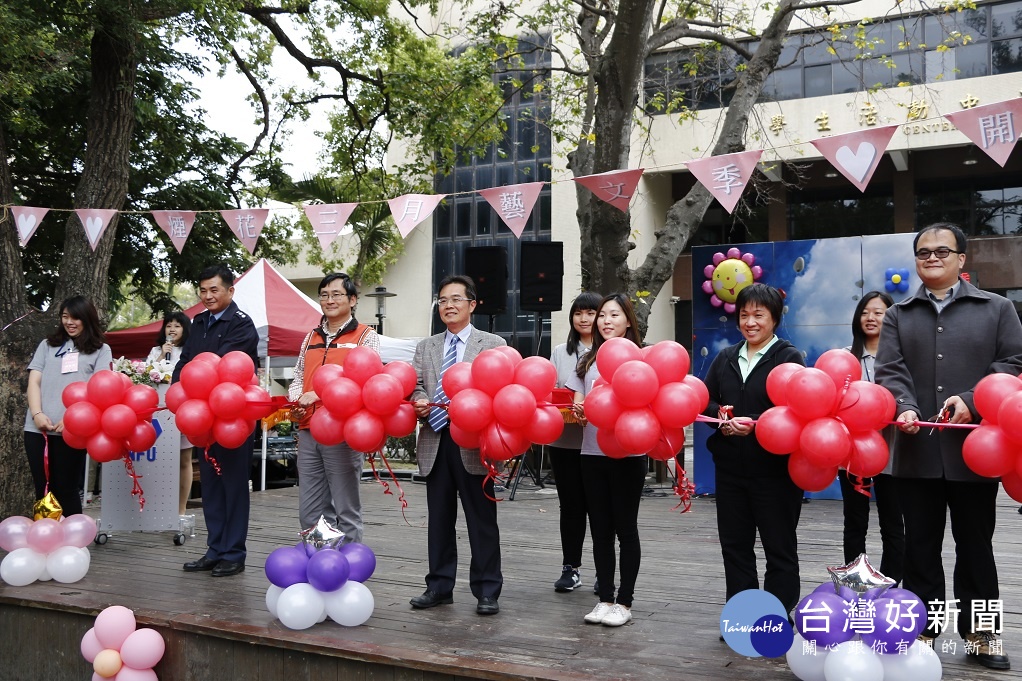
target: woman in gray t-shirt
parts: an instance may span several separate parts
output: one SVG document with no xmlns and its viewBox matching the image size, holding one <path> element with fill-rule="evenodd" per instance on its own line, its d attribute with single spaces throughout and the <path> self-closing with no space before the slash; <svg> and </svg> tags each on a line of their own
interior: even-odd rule
<svg viewBox="0 0 1022 681">
<path fill-rule="evenodd" d="M 61 506 L 65 517 L 83 512 L 79 491 L 83 476 L 86 450 L 71 448 L 62 437 L 65 407 L 61 399 L 64 388 L 75 381 L 87 381 L 95 371 L 111 368 L 112 356 L 100 325 L 97 310 L 91 302 L 80 295 L 64 300 L 59 307 L 59 323 L 53 333 L 39 344 L 28 367 L 29 375 L 27 394 L 28 409 L 24 428 L 25 448 L 33 479 L 36 498 L 42 498 L 47 488 L 46 459 L 49 467 L 49 488 Z"/>
</svg>

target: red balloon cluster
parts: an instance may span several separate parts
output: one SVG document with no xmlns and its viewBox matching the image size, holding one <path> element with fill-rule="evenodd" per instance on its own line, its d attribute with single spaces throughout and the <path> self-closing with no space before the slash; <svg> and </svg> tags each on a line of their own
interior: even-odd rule
<svg viewBox="0 0 1022 681">
<path fill-rule="evenodd" d="M 1022 380 L 1009 374 L 998 373 L 985 376 L 976 386 L 974 392 L 974 404 L 983 420 L 966 438 L 963 447 L 963 459 L 971 470 L 984 477 L 1000 477 L 1005 490 L 1015 500 L 1022 500 Z"/>
<path fill-rule="evenodd" d="M 709 394 L 702 381 L 688 374 L 690 358 L 686 349 L 675 341 L 662 341 L 642 349 L 626 338 L 610 338 L 600 346 L 596 359 L 600 377 L 584 402 L 586 419 L 598 428 L 597 438 L 601 451 L 614 458 L 644 453 L 657 460 L 667 460 L 675 456 L 684 444 L 684 427 L 692 423 L 708 404 Z"/>
<path fill-rule="evenodd" d="M 208 352 L 198 354 L 181 369 L 179 382 L 172 385 L 166 395 L 166 407 L 175 414 L 178 429 L 195 445 L 204 448 L 216 442 L 228 449 L 238 448 L 245 443 L 253 433 L 255 422 L 273 412 L 268 392 L 259 386 L 251 356 L 239 351 L 232 351 L 222 357 Z"/>
<path fill-rule="evenodd" d="M 415 431 L 416 417 L 413 406 L 406 401 L 415 388 L 417 381 L 416 371 L 409 363 L 398 361 L 384 365 L 376 352 L 366 346 L 357 346 L 349 351 L 342 366 L 326 364 L 315 370 L 312 379 L 312 388 L 320 398 L 321 404 L 313 414 L 309 425 L 312 436 L 321 444 L 334 445 L 345 441 L 356 452 L 375 452 L 383 449 L 388 436 L 403 437 Z"/>
<path fill-rule="evenodd" d="M 896 406 L 893 396 L 883 387 L 859 379 L 861 375 L 859 360 L 846 350 L 831 350 L 822 354 L 812 369 L 789 362 L 775 367 L 767 377 L 767 395 L 775 405 L 760 416 L 755 431 L 759 443 L 769 452 L 780 455 L 789 454 L 788 468 L 792 481 L 805 491 L 822 491 L 834 481 L 839 466 L 844 466 L 852 476 L 871 477 L 882 472 L 889 458 L 888 446 L 879 431 L 894 417 Z"/>
<path fill-rule="evenodd" d="M 444 391 L 449 400 L 450 433 L 455 442 L 466 448 L 479 448 L 482 460 L 493 462 L 507 460 L 526 452 L 532 443 L 548 444 L 556 440 L 563 432 L 563 419 L 556 406 L 549 405 L 551 394 L 556 385 L 556 369 L 548 359 L 536 356 L 523 359 L 514 348 L 504 346 L 483 351 L 471 363 L 463 362 L 451 366 L 444 374 L 442 381 Z"/>
<path fill-rule="evenodd" d="M 70 447 L 87 450 L 89 455 L 98 462 L 109 462 L 120 458 L 130 451 L 146 451 L 156 442 L 157 434 L 151 422 L 152 415 L 158 407 L 159 397 L 155 389 L 147 385 L 133 384 L 127 375 L 109 370 L 101 370 L 93 374 L 87 382 L 74 382 L 67 386 L 62 393 L 62 400 L 65 407 L 63 438 Z"/>
</svg>

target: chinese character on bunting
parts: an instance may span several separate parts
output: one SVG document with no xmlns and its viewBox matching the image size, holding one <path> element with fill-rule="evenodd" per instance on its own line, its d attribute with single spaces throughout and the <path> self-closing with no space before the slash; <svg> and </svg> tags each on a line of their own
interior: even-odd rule
<svg viewBox="0 0 1022 681">
<path fill-rule="evenodd" d="M 94 252 L 99 241 L 106 229 L 111 219 L 117 214 L 117 210 L 107 209 L 76 209 L 75 212 L 80 220 L 91 248 Z"/>
<path fill-rule="evenodd" d="M 37 230 L 42 220 L 47 213 L 49 209 L 45 208 L 21 206 L 13 206 L 12 210 L 18 234 L 21 247 L 24 248 Z"/>
<path fill-rule="evenodd" d="M 153 217 L 160 228 L 167 234 L 178 253 L 181 253 L 193 227 L 196 215 L 195 211 L 162 210 L 152 212 Z"/>
<path fill-rule="evenodd" d="M 396 225 L 402 237 L 407 238 L 408 234 L 420 223 L 429 217 L 447 194 L 428 195 L 418 194 L 406 194 L 387 201 Z"/>
<path fill-rule="evenodd" d="M 614 206 L 623 212 L 627 211 L 638 182 L 643 172 L 642 168 L 613 171 L 599 174 L 575 178 L 574 181 L 590 190 L 597 198 Z"/>
<path fill-rule="evenodd" d="M 241 241 L 250 254 L 254 254 L 256 243 L 268 216 L 269 209 L 240 209 L 236 210 L 227 210 L 219 211 L 232 231 Z"/>
<path fill-rule="evenodd" d="M 841 135 L 811 140 L 811 142 L 834 167 L 859 189 L 864 192 L 869 182 L 898 127 L 894 125 L 857 131 Z"/>
<path fill-rule="evenodd" d="M 352 233 L 354 228 L 346 226 L 347 221 L 359 203 L 341 203 L 339 204 L 322 204 L 306 205 L 304 211 L 312 226 L 313 231 L 319 240 L 321 247 L 324 251 L 339 235 Z"/>
<path fill-rule="evenodd" d="M 530 217 L 537 198 L 545 183 L 541 182 L 530 183 L 483 189 L 478 192 L 491 206 L 497 213 L 501 219 L 516 236 L 520 237 Z"/>
<path fill-rule="evenodd" d="M 1005 165 L 1018 139 L 1017 126 L 1022 125 L 1022 99 L 1015 99 L 977 107 L 944 115 L 949 120 L 976 145 L 1001 166 Z"/>
<path fill-rule="evenodd" d="M 762 150 L 749 151 L 712 157 L 686 162 L 686 167 L 697 179 L 729 213 L 733 212 L 763 152 Z"/>
</svg>

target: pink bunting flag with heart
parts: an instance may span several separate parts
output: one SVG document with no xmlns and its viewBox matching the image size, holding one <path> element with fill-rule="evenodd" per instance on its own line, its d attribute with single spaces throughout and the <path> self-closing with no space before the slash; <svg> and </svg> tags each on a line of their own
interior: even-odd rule
<svg viewBox="0 0 1022 681">
<path fill-rule="evenodd" d="M 12 211 L 21 247 L 24 248 L 35 233 L 44 217 L 47 213 L 49 209 L 45 208 L 21 206 L 13 206 Z"/>
<path fill-rule="evenodd" d="M 753 150 L 711 157 L 688 162 L 684 164 L 695 177 L 728 212 L 732 214 L 764 150 Z"/>
<path fill-rule="evenodd" d="M 1022 126 L 1022 99 L 1018 98 L 943 115 L 949 120 L 976 145 L 1002 167 L 1004 167 L 1018 139 L 1017 125 Z"/>
<path fill-rule="evenodd" d="M 263 229 L 268 216 L 269 209 L 241 209 L 220 211 L 221 215 L 233 233 L 238 237 L 250 254 L 254 254 L 257 240 Z"/>
<path fill-rule="evenodd" d="M 178 253 L 181 253 L 193 227 L 196 216 L 196 211 L 173 210 L 151 211 L 154 219 L 160 228 L 167 234 Z"/>
<path fill-rule="evenodd" d="M 106 229 L 110 221 L 118 212 L 112 209 L 75 209 L 75 212 L 78 216 L 82 224 L 91 248 L 94 252 L 99 241 Z"/>
<path fill-rule="evenodd" d="M 353 227 L 347 227 L 347 221 L 359 203 L 341 203 L 337 204 L 318 204 L 308 205 L 303 209 L 323 250 L 327 248 L 339 235 L 353 233 Z"/>
<path fill-rule="evenodd" d="M 479 194 L 488 202 L 501 219 L 516 236 L 520 237 L 530 217 L 539 194 L 545 184 L 544 182 L 534 182 L 479 190 Z"/>
<path fill-rule="evenodd" d="M 621 211 L 626 212 L 639 180 L 644 171 L 640 169 L 629 169 L 612 171 L 583 177 L 573 178 L 575 182 L 587 188 L 599 199 L 612 205 Z"/>
<path fill-rule="evenodd" d="M 389 199 L 388 203 L 394 220 L 402 237 L 407 238 L 408 234 L 420 223 L 429 217 L 447 194 L 430 195 L 416 194 L 406 194 L 393 199 Z"/>
<path fill-rule="evenodd" d="M 870 128 L 849 133 L 810 141 L 832 165 L 861 191 L 864 192 L 883 156 L 898 126 L 894 125 L 875 128 Z"/>
</svg>

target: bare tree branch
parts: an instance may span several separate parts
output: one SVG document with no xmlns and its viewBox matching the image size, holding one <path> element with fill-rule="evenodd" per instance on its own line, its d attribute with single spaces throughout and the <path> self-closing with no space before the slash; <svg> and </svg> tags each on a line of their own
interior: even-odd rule
<svg viewBox="0 0 1022 681">
<path fill-rule="evenodd" d="M 269 132 L 270 110 L 269 100 L 261 84 L 252 72 L 248 65 L 235 48 L 231 44 L 230 53 L 236 65 L 250 83 L 258 98 L 262 109 L 262 127 L 249 149 L 238 158 L 232 165 L 227 180 L 227 185 L 236 202 L 241 203 L 234 187 L 239 178 L 242 165 L 255 154 Z"/>
</svg>

